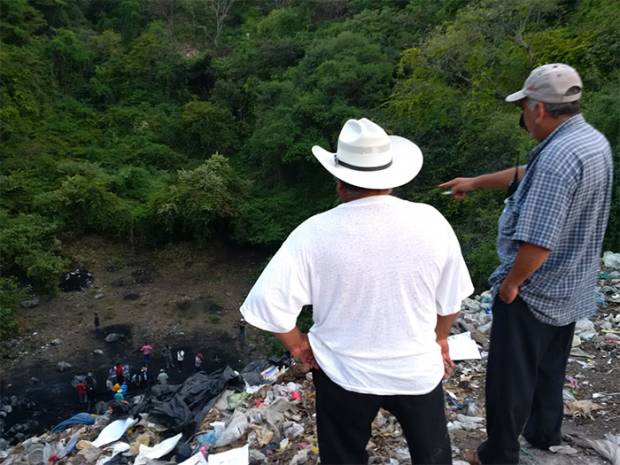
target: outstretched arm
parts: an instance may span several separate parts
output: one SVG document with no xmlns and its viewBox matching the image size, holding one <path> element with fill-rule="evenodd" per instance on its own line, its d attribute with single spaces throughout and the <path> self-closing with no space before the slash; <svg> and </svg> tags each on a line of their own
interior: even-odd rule
<svg viewBox="0 0 620 465">
<path fill-rule="evenodd" d="M 485 174 L 474 177 L 459 177 L 443 183 L 438 186 L 445 189 L 449 188 L 455 198 L 460 199 L 464 198 L 468 192 L 478 189 L 484 188 L 491 189 L 507 189 L 513 181 L 515 174 L 515 168 L 509 168 L 504 170 L 492 173 Z M 523 177 L 525 170 L 525 166 L 520 166 L 516 168 L 517 170 L 517 176 L 519 180 Z"/>
</svg>

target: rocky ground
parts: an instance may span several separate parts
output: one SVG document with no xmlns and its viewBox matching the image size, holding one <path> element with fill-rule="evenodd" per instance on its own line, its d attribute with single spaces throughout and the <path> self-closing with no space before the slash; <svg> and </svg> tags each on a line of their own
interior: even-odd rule
<svg viewBox="0 0 620 465">
<path fill-rule="evenodd" d="M 5 456 L 9 463 L 19 463 L 29 450 L 42 454 L 65 447 L 71 437 L 93 440 L 111 419 L 101 415 L 94 426 L 77 426 L 62 433 L 47 433 L 7 450 L 12 445 L 81 410 L 71 386 L 71 376 L 93 369 L 102 380 L 110 364 L 117 360 L 136 366 L 142 357 L 135 351 L 146 340 L 155 345 L 154 370 L 162 364 L 157 351 L 166 343 L 185 348 L 189 354 L 201 349 L 207 356 L 206 371 L 228 364 L 240 370 L 247 362 L 269 354 L 271 342 L 249 327 L 247 343 L 243 350 L 237 342 L 237 309 L 266 258 L 251 252 L 231 251 L 220 245 L 200 250 L 181 245 L 157 252 L 137 252 L 93 238 L 74 250 L 75 265 L 89 270 L 94 275 L 94 286 L 81 292 L 66 293 L 22 311 L 22 336 L 2 345 L 0 374 L 3 384 L 1 414 L 6 433 L 10 424 L 22 425 L 35 421 L 23 431 L 13 431 L 9 442 L 0 442 L 0 463 Z M 616 442 L 620 433 L 620 390 L 618 384 L 620 341 L 620 271 L 609 268 L 601 271 L 599 313 L 590 321 L 579 321 L 569 363 L 565 388 L 565 446 L 553 452 L 533 449 L 524 444 L 522 459 L 523 464 L 609 464 L 605 456 L 616 452 L 620 461 L 620 446 Z M 184 436 L 182 440 L 194 454 L 204 445 L 214 454 L 249 444 L 251 461 L 298 465 L 318 462 L 314 416 L 314 391 L 308 375 L 296 365 L 270 384 L 253 393 L 225 391 L 197 428 L 202 434 Z M 454 330 L 458 333 L 469 330 L 481 349 L 482 359 L 460 362 L 445 386 L 454 459 L 460 460 L 465 449 L 475 448 L 484 437 L 484 372 L 490 322 L 487 294 L 466 301 Z M 369 451 L 371 462 L 394 465 L 410 463 L 404 438 L 395 418 L 383 411 L 375 421 Z M 115 458 L 120 463 L 132 463 L 138 451 L 136 441 L 153 445 L 172 434 L 148 422 L 148 416 L 141 425 L 131 429 L 122 439 L 129 444 L 134 443 L 133 454 Z M 81 443 L 80 456 L 68 459 L 69 463 L 97 463 L 109 452 L 93 449 L 86 443 Z M 95 310 L 101 315 L 104 334 L 119 333 L 122 339 L 112 344 L 95 337 L 91 316 Z M 191 366 L 170 371 L 172 384 L 183 382 L 192 372 Z M 109 394 L 102 388 L 98 400 L 109 400 Z M 59 361 L 72 365 L 59 371 Z"/>
</svg>

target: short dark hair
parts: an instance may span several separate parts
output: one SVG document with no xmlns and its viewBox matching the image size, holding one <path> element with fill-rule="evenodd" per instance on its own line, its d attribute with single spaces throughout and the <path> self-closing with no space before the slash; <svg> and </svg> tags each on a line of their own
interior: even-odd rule
<svg viewBox="0 0 620 465">
<path fill-rule="evenodd" d="M 566 115 L 569 116 L 573 116 L 580 113 L 580 99 L 572 102 L 554 103 L 542 102 L 545 110 L 551 117 L 556 118 Z M 565 96 L 568 96 L 578 94 L 581 90 L 580 86 L 573 86 L 566 91 Z M 532 103 L 530 108 L 533 108 L 534 104 L 540 101 L 533 99 L 529 99 Z"/>
<path fill-rule="evenodd" d="M 572 102 L 558 103 L 551 103 L 543 102 L 544 107 L 546 112 L 550 114 L 553 118 L 557 118 L 564 115 L 573 116 L 580 113 L 580 102 L 581 101 L 577 100 Z"/>
<path fill-rule="evenodd" d="M 345 189 L 351 192 L 361 192 L 370 191 L 374 189 L 369 189 L 357 186 L 352 185 L 341 180 L 338 180 L 344 185 Z"/>
</svg>

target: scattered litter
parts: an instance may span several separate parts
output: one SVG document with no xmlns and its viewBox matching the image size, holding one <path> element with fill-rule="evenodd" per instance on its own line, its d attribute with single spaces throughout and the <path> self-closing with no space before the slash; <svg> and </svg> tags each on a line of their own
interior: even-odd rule
<svg viewBox="0 0 620 465">
<path fill-rule="evenodd" d="M 453 361 L 468 360 L 472 359 L 479 360 L 481 357 L 477 344 L 471 337 L 471 332 L 466 332 L 460 334 L 449 336 L 448 341 L 450 356 Z"/>
<path fill-rule="evenodd" d="M 220 453 L 214 454 L 210 454 L 208 460 L 208 465 L 249 465 L 249 448 L 247 444 L 245 446 Z"/>
<path fill-rule="evenodd" d="M 180 463 L 179 465 L 208 465 L 208 463 L 205 458 L 203 453 L 199 451 L 195 454 L 186 460 Z"/>
<path fill-rule="evenodd" d="M 52 430 L 52 432 L 60 432 L 74 425 L 82 424 L 87 425 L 93 425 L 95 422 L 95 417 L 87 413 L 78 413 L 72 417 L 57 424 Z"/>
<path fill-rule="evenodd" d="M 550 446 L 549 449 L 551 452 L 566 455 L 575 455 L 579 452 L 578 451 L 572 447 L 565 445 L 558 445 L 554 446 Z"/>
<path fill-rule="evenodd" d="M 122 442 L 117 442 L 103 449 L 111 455 L 100 456 L 97 461 L 96 465 L 104 465 L 112 460 L 116 456 L 120 454 L 129 450 L 130 448 L 129 444 Z"/>
<path fill-rule="evenodd" d="M 235 411 L 230 421 L 227 425 L 225 430 L 218 437 L 215 446 L 218 447 L 225 446 L 239 439 L 245 432 L 248 426 L 246 415 L 239 411 Z"/>
<path fill-rule="evenodd" d="M 308 456 L 310 451 L 307 449 L 303 449 L 298 452 L 295 455 L 292 459 L 289 465 L 301 465 L 305 464 L 308 460 Z"/>
<path fill-rule="evenodd" d="M 116 420 L 105 427 L 100 433 L 96 440 L 92 442 L 92 446 L 98 448 L 102 446 L 118 440 L 122 437 L 125 432 L 139 420 L 130 418 L 120 420 Z"/>
<path fill-rule="evenodd" d="M 604 266 L 613 270 L 620 270 L 620 253 L 614 253 L 610 251 L 605 251 L 602 258 Z"/>
<path fill-rule="evenodd" d="M 602 408 L 598 405 L 589 400 L 576 400 L 574 401 L 568 401 L 565 405 L 565 415 L 572 416 L 572 417 L 593 418 L 592 413 L 593 412 Z"/>
<path fill-rule="evenodd" d="M 133 465 L 145 465 L 155 459 L 158 459 L 170 453 L 176 446 L 182 436 L 182 432 L 161 442 L 153 447 L 151 447 L 141 444 L 139 453 Z"/>
<path fill-rule="evenodd" d="M 578 445 L 588 447 L 593 449 L 603 457 L 610 461 L 612 465 L 620 465 L 620 435 L 613 435 L 609 433 L 605 435 L 605 439 L 600 439 L 596 440 L 587 438 L 573 437 L 573 441 Z"/>
</svg>

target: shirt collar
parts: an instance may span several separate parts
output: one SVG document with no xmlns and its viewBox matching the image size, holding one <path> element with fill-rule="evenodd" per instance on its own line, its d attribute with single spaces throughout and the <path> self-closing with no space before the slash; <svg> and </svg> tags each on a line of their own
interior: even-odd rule
<svg viewBox="0 0 620 465">
<path fill-rule="evenodd" d="M 342 203 L 338 206 L 356 206 L 388 202 L 392 201 L 397 198 L 392 195 L 387 194 L 385 195 L 376 195 L 365 197 L 358 199 Z"/>
<path fill-rule="evenodd" d="M 584 122 L 585 121 L 582 114 L 578 114 L 571 117 L 565 121 L 552 131 L 548 136 L 529 152 L 528 159 L 528 164 L 532 162 L 535 157 L 544 149 L 549 142 L 559 134 L 569 131 L 576 126 Z"/>
</svg>

